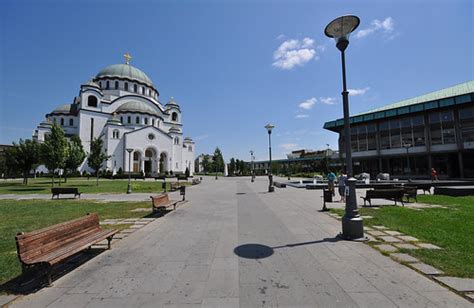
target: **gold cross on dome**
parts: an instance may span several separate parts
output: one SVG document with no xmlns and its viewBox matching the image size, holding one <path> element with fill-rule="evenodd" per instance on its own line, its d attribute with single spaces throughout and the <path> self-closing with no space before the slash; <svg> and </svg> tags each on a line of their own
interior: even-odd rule
<svg viewBox="0 0 474 308">
<path fill-rule="evenodd" d="M 124 53 L 125 63 L 125 64 L 129 64 L 129 63 L 132 58 L 128 52 L 125 54 Z"/>
</svg>

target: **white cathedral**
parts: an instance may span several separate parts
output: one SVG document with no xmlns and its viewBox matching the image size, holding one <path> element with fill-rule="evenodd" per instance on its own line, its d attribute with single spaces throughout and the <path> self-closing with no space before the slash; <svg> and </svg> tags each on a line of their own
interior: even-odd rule
<svg viewBox="0 0 474 308">
<path fill-rule="evenodd" d="M 125 54 L 126 64 L 115 64 L 104 68 L 91 80 L 80 87 L 79 95 L 75 97 L 73 103 L 60 106 L 46 115 L 46 120 L 38 125 L 33 137 L 40 142 L 44 141 L 45 134 L 51 131 L 52 121 L 63 127 L 66 136 L 78 135 L 87 154 L 90 148 L 90 143 L 93 138 L 102 138 L 105 152 L 110 158 L 104 164 L 102 169 L 117 173 L 120 169 L 124 172 L 142 172 L 151 175 L 173 171 L 173 173 L 184 173 L 188 167 L 191 176 L 194 170 L 194 143 L 190 137 L 183 138 L 182 127 L 182 116 L 180 106 L 172 97 L 164 107 L 159 100 L 159 93 L 150 78 L 142 71 L 130 65 L 130 54 Z M 78 170 L 91 172 L 86 160 Z"/>
</svg>

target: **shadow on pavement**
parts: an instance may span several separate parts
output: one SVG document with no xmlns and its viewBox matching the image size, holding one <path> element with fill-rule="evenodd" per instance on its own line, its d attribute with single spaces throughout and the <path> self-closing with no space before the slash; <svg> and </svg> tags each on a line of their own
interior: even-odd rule
<svg viewBox="0 0 474 308">
<path fill-rule="evenodd" d="M 315 244 L 329 242 L 331 243 L 340 241 L 343 240 L 336 236 L 337 237 L 331 238 L 325 238 L 321 240 L 305 242 L 296 243 L 283 245 L 279 246 L 271 247 L 273 249 L 288 248 L 306 245 L 310 245 Z"/>
<path fill-rule="evenodd" d="M 259 259 L 266 258 L 272 255 L 274 252 L 272 248 L 268 246 L 259 244 L 245 244 L 243 245 L 238 246 L 234 249 L 234 253 L 240 257 L 250 259 Z"/>
</svg>

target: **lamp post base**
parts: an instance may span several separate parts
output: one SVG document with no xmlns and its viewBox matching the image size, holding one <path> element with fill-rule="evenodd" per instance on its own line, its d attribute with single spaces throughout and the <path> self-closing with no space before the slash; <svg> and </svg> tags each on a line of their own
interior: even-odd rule
<svg viewBox="0 0 474 308">
<path fill-rule="evenodd" d="M 131 184 L 129 182 L 127 189 L 127 194 L 131 194 L 132 192 Z"/>
<path fill-rule="evenodd" d="M 273 186 L 269 186 L 268 188 L 268 192 L 274 192 L 274 187 Z"/>
<path fill-rule="evenodd" d="M 346 240 L 365 240 L 363 230 L 363 220 L 360 216 L 358 217 L 354 217 L 352 218 L 344 216 L 343 218 L 342 216 L 342 233 L 339 234 L 339 237 Z"/>
</svg>

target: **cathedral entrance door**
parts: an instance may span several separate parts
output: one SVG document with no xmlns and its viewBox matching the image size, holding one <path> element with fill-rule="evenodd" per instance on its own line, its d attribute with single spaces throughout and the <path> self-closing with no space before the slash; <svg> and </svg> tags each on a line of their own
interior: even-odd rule
<svg viewBox="0 0 474 308">
<path fill-rule="evenodd" d="M 152 161 L 148 160 L 144 161 L 144 164 L 145 174 L 150 174 L 152 171 Z"/>
</svg>

